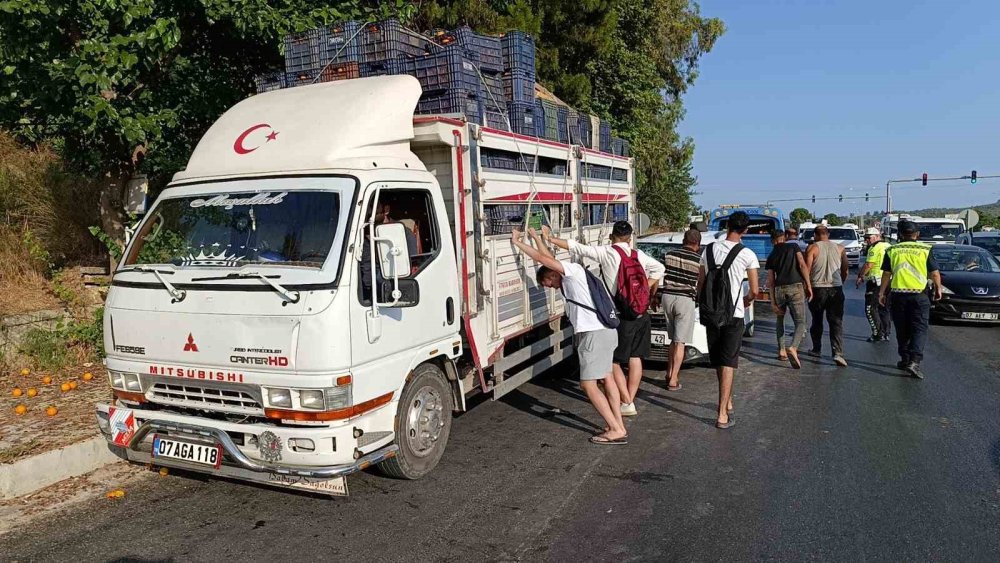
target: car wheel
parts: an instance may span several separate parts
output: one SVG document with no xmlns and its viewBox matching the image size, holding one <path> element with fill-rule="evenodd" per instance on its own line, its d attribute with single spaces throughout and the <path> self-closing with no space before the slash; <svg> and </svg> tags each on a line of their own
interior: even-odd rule
<svg viewBox="0 0 1000 563">
<path fill-rule="evenodd" d="M 396 432 L 395 443 L 400 447 L 395 456 L 381 463 L 378 468 L 387 476 L 411 480 L 420 478 L 430 472 L 438 463 L 443 455 L 450 432 L 452 417 L 452 393 L 441 369 L 432 364 L 423 364 L 416 369 L 404 389 L 398 405 L 395 424 Z"/>
</svg>

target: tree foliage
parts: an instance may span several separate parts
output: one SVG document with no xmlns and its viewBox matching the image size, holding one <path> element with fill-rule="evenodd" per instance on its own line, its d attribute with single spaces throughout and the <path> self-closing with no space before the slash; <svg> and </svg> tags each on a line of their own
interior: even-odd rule
<svg viewBox="0 0 1000 563">
<path fill-rule="evenodd" d="M 681 98 L 696 78 L 699 58 L 709 51 L 725 29 L 720 20 L 701 16 L 698 6 L 689 0 L 432 0 L 422 4 L 416 22 L 425 27 L 448 27 L 464 23 L 482 31 L 499 33 L 514 29 L 526 30 L 536 38 L 539 80 L 564 101 L 582 110 L 594 112 L 611 123 L 616 134 L 630 141 L 636 158 L 640 209 L 676 228 L 687 224 L 695 178 L 692 173 L 693 140 L 680 137 L 675 129 L 684 114 Z"/>
<path fill-rule="evenodd" d="M 811 220 L 813 214 L 808 209 L 802 208 L 796 208 L 790 212 L 789 218 L 792 225 L 796 228 L 803 223 Z"/>
<path fill-rule="evenodd" d="M 829 226 L 839 226 L 844 224 L 844 220 L 841 217 L 834 213 L 828 213 L 823 218 Z"/>
</svg>

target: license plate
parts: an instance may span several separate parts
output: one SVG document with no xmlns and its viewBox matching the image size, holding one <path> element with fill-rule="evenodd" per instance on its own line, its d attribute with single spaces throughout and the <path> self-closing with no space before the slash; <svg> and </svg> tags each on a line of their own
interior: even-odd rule
<svg viewBox="0 0 1000 563">
<path fill-rule="evenodd" d="M 1000 314 L 996 313 L 967 312 L 966 312 L 962 312 L 962 319 L 977 320 L 997 320 L 1000 318 Z"/>
<path fill-rule="evenodd" d="M 204 465 L 208 465 L 218 469 L 222 460 L 222 446 L 217 444 L 212 445 L 189 442 L 153 435 L 152 457 L 157 458 L 166 458 Z"/>
<path fill-rule="evenodd" d="M 651 344 L 656 345 L 665 346 L 667 343 L 667 335 L 663 333 L 651 333 Z"/>
</svg>

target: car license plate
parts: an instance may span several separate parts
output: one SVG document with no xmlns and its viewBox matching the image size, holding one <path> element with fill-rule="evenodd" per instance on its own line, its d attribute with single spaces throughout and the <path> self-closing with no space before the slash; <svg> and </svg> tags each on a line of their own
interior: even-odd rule
<svg viewBox="0 0 1000 563">
<path fill-rule="evenodd" d="M 1000 318 L 1000 314 L 996 313 L 967 312 L 966 312 L 962 312 L 962 319 L 977 320 L 997 320 Z"/>
<path fill-rule="evenodd" d="M 664 333 L 655 333 L 655 332 L 651 334 L 651 344 L 655 345 L 664 346 L 667 344 L 667 335 Z"/>
<path fill-rule="evenodd" d="M 212 466 L 218 470 L 222 460 L 222 448 L 219 444 L 210 445 L 177 440 L 154 435 L 152 453 L 153 458 L 166 458 L 184 461 L 192 463 Z"/>
</svg>

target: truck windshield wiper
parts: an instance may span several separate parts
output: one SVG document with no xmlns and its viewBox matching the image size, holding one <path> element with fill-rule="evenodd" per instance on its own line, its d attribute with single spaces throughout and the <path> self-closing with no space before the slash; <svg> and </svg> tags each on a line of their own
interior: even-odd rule
<svg viewBox="0 0 1000 563">
<path fill-rule="evenodd" d="M 162 277 L 162 275 L 173 275 L 175 272 L 171 270 L 154 268 L 145 266 L 131 266 L 127 271 L 132 271 L 148 273 L 153 273 L 157 280 L 163 285 L 170 295 L 174 304 L 184 300 L 186 296 L 186 291 L 177 289 L 169 282 Z"/>
<path fill-rule="evenodd" d="M 269 276 L 257 271 L 251 271 L 249 272 L 235 272 L 222 276 L 195 278 L 192 279 L 193 282 L 204 281 L 210 281 L 257 278 L 265 282 L 287 302 L 292 303 L 297 303 L 300 297 L 299 291 L 289 290 L 272 280 L 282 277 L 279 275 L 273 275 Z"/>
</svg>

